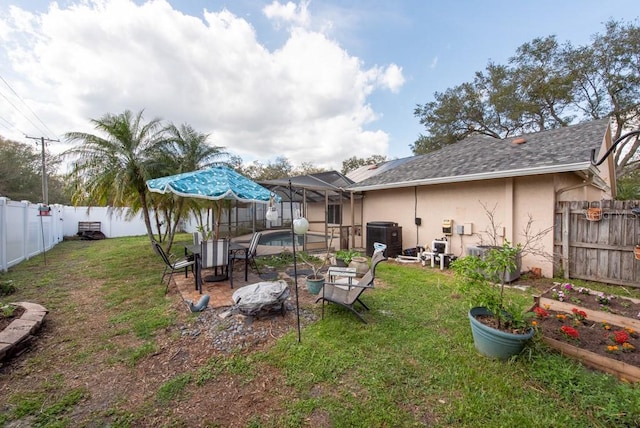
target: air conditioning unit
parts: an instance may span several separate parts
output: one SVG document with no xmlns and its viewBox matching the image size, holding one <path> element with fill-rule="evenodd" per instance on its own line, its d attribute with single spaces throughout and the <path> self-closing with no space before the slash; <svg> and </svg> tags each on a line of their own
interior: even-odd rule
<svg viewBox="0 0 640 428">
<path fill-rule="evenodd" d="M 466 256 L 474 256 L 482 258 L 493 248 L 499 248 L 501 247 L 483 246 L 468 246 L 466 249 Z M 504 282 L 509 283 L 514 281 L 520 277 L 521 269 L 521 256 L 519 252 L 516 257 L 516 268 L 512 271 L 507 273 L 504 278 Z"/>
<path fill-rule="evenodd" d="M 484 255 L 492 248 L 488 246 L 467 246 L 466 249 L 466 255 L 469 256 L 484 257 Z"/>
</svg>

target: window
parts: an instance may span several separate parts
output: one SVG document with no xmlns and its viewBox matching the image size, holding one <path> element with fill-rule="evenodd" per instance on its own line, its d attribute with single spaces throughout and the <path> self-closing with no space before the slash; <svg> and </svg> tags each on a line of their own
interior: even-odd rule
<svg viewBox="0 0 640 428">
<path fill-rule="evenodd" d="M 332 204 L 328 205 L 328 213 L 327 222 L 330 224 L 341 224 L 341 205 L 337 204 Z"/>
</svg>

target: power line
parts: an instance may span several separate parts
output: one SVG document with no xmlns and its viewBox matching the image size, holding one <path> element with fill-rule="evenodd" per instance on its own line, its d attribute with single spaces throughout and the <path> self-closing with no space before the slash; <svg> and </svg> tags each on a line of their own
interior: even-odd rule
<svg viewBox="0 0 640 428">
<path fill-rule="evenodd" d="M 7 101 L 12 106 L 35 127 L 44 134 L 58 135 L 50 129 L 30 107 L 26 102 L 0 74 L 0 79 L 21 102 L 36 119 L 39 123 L 43 125 L 47 132 L 43 132 L 42 128 L 37 125 L 21 110 L 10 101 L 4 94 L 0 93 Z"/>
<path fill-rule="evenodd" d="M 24 132 L 23 132 L 14 125 L 8 120 L 1 116 L 0 117 L 0 124 L 8 130 L 11 131 L 12 129 L 16 129 L 22 134 L 24 134 Z"/>
<path fill-rule="evenodd" d="M 10 100 L 2 93 L 0 91 L 0 95 L 17 111 L 30 123 L 39 131 L 43 133 L 44 134 L 48 134 L 48 133 L 44 131 L 28 117 Z"/>
</svg>

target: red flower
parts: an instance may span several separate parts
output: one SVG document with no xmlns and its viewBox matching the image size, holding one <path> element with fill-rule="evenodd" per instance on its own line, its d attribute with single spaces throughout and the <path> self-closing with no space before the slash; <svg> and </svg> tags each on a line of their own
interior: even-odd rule
<svg viewBox="0 0 640 428">
<path fill-rule="evenodd" d="M 534 311 L 538 318 L 545 318 L 549 315 L 547 311 L 542 308 L 538 306 L 534 308 Z"/>
<path fill-rule="evenodd" d="M 579 334 L 577 330 L 575 328 L 568 326 L 562 326 L 561 329 L 562 332 L 568 336 L 573 338 L 577 339 L 579 338 Z"/>
<path fill-rule="evenodd" d="M 613 340 L 617 343 L 622 345 L 623 344 L 629 340 L 629 334 L 625 331 L 617 331 L 613 333 Z"/>
<path fill-rule="evenodd" d="M 588 318 L 586 312 L 582 310 L 578 310 L 577 308 L 573 308 L 572 311 L 576 318 L 580 319 L 580 320 Z"/>
</svg>

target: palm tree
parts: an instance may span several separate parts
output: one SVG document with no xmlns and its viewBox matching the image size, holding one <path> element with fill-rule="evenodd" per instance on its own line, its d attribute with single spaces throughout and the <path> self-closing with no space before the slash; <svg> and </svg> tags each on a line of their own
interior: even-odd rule
<svg viewBox="0 0 640 428">
<path fill-rule="evenodd" d="M 99 119 L 91 119 L 91 123 L 102 136 L 79 132 L 70 132 L 64 135 L 69 142 L 80 142 L 81 144 L 63 153 L 65 157 L 75 157 L 74 172 L 82 185 L 77 187 L 74 196 L 76 200 L 80 196 L 91 205 L 110 205 L 117 208 L 130 207 L 138 207 L 142 209 L 146 228 L 150 241 L 153 236 L 148 208 L 146 180 L 150 178 L 148 167 L 151 154 L 165 141 L 160 119 L 154 119 L 147 123 L 143 122 L 143 109 L 136 114 L 128 110 L 118 115 L 106 114 Z"/>
<path fill-rule="evenodd" d="M 221 147 L 208 144 L 209 135 L 198 132 L 186 123 L 179 127 L 171 123 L 164 130 L 166 138 L 163 142 L 154 148 L 154 152 L 151 157 L 150 167 L 153 177 L 160 177 L 198 170 L 223 163 L 221 159 L 229 154 Z M 171 195 L 165 195 L 158 198 L 154 197 L 152 201 L 156 212 L 163 212 L 169 229 L 169 242 L 168 246 L 170 249 L 179 220 L 190 211 L 198 214 L 203 207 L 203 202 L 195 199 L 178 197 Z"/>
</svg>

